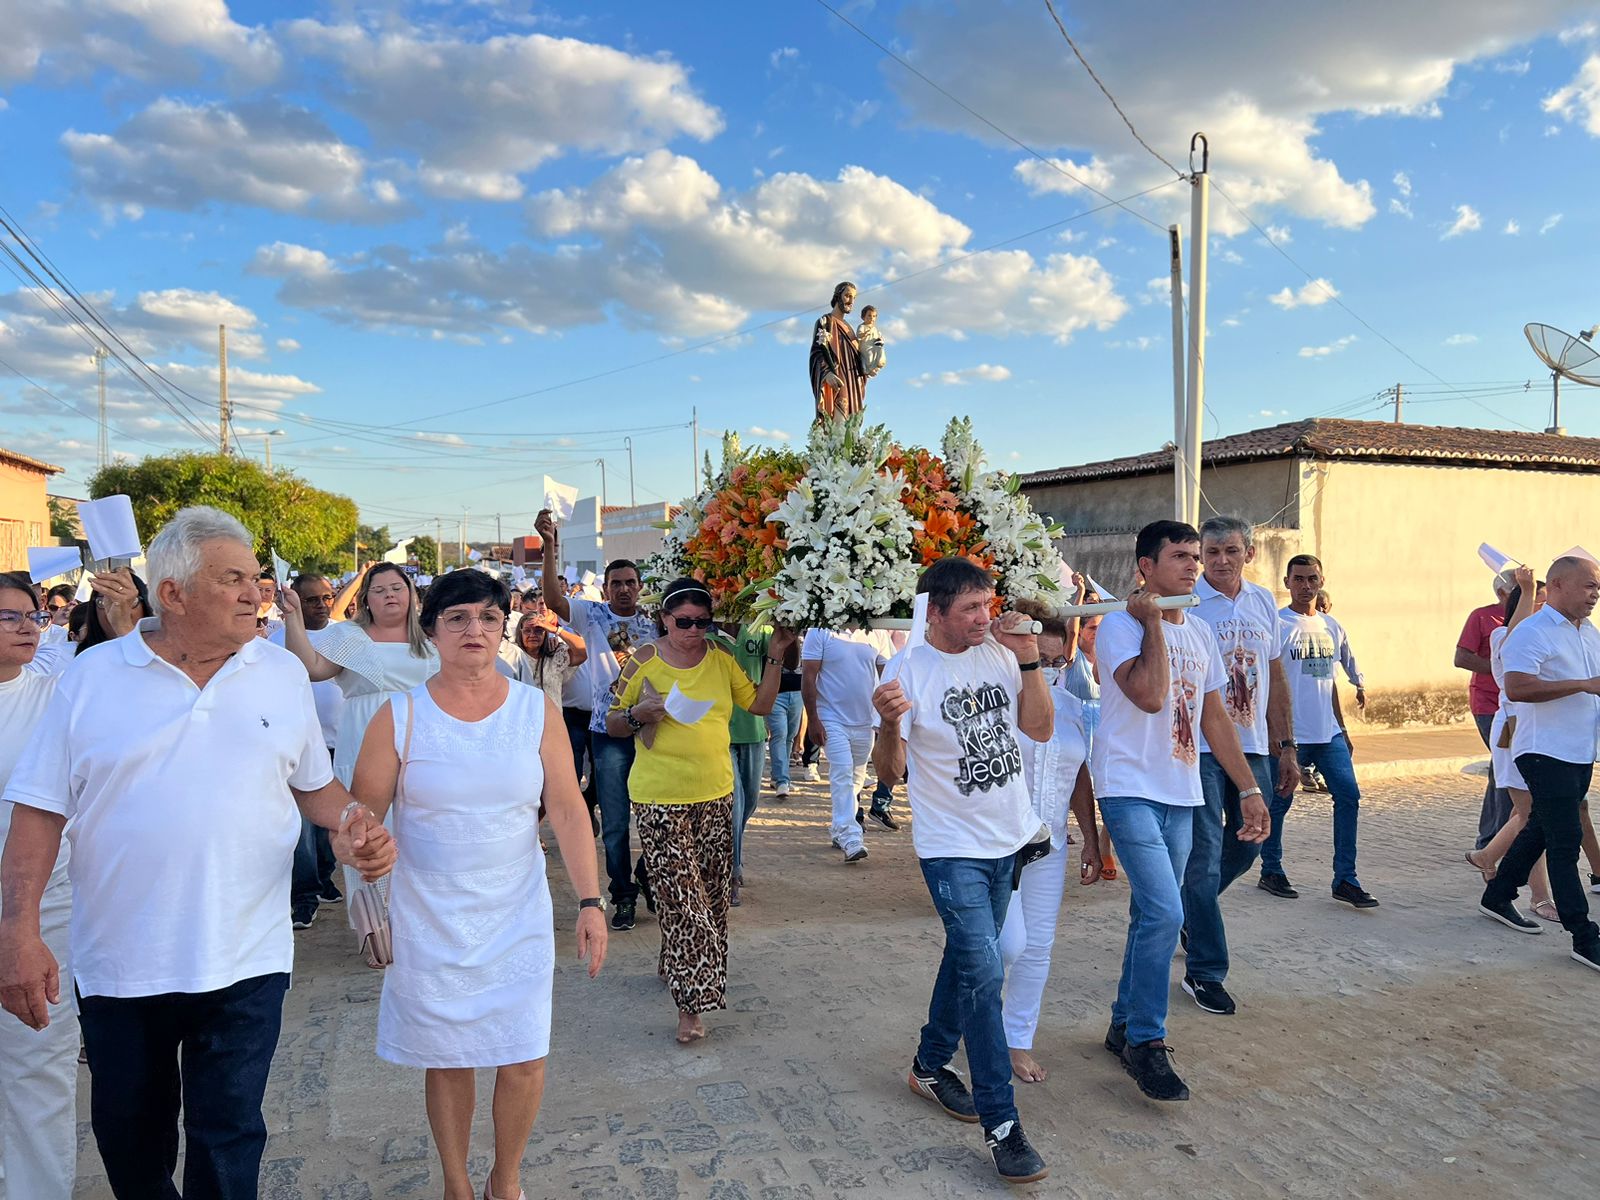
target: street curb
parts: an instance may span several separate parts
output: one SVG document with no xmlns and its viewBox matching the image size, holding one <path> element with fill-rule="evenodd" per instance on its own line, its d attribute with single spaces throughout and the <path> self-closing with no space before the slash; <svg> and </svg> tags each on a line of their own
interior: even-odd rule
<svg viewBox="0 0 1600 1200">
<path fill-rule="evenodd" d="M 1358 783 L 1408 777 L 1446 775 L 1465 773 L 1487 776 L 1489 759 L 1480 755 L 1364 763 L 1356 762 L 1355 771 Z"/>
</svg>

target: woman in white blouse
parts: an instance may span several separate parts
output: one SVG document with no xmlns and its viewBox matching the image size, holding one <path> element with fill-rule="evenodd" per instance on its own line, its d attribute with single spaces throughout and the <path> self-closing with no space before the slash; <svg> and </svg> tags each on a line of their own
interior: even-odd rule
<svg viewBox="0 0 1600 1200">
<path fill-rule="evenodd" d="M 519 652 L 514 659 L 514 674 L 518 681 L 541 689 L 560 709 L 564 687 L 588 657 L 585 640 L 572 630 L 562 627 L 555 615 L 547 609 L 541 597 L 535 597 L 532 606 L 525 611 L 514 635 Z"/>
</svg>

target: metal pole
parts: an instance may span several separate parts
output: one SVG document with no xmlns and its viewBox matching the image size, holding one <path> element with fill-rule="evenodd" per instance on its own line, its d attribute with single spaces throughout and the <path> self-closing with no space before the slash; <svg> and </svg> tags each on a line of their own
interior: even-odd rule
<svg viewBox="0 0 1600 1200">
<path fill-rule="evenodd" d="M 501 514 L 497 512 L 496 517 L 497 535 L 496 539 L 497 547 L 503 540 L 503 535 L 501 518 Z"/>
<path fill-rule="evenodd" d="M 441 574 L 443 570 L 442 529 L 442 518 L 436 516 L 435 558 L 434 571 Z"/>
<path fill-rule="evenodd" d="M 460 528 L 460 534 L 458 542 L 458 566 L 464 567 L 466 560 L 467 516 L 469 510 L 463 509 Z"/>
<path fill-rule="evenodd" d="M 1398 425 L 1402 423 L 1403 389 L 1401 383 L 1396 383 L 1394 390 L 1394 423 Z"/>
<path fill-rule="evenodd" d="M 691 423 L 693 440 L 692 447 L 692 466 L 690 495 L 696 495 L 700 492 L 699 481 L 699 460 L 697 406 L 693 406 L 692 411 L 692 419 Z"/>
<path fill-rule="evenodd" d="M 624 441 L 628 456 L 629 468 L 630 502 L 630 507 L 636 506 L 636 497 L 634 479 L 634 467 L 632 437 L 625 437 Z"/>
<path fill-rule="evenodd" d="M 607 505 L 606 472 L 605 469 L 605 462 L 603 458 L 594 460 L 600 469 L 601 477 L 601 507 L 603 511 Z"/>
<path fill-rule="evenodd" d="M 1553 400 L 1552 405 L 1552 423 L 1547 432 L 1553 434 L 1559 434 L 1563 432 L 1560 419 L 1560 372 L 1552 371 Z"/>
<path fill-rule="evenodd" d="M 1186 419 L 1188 458 L 1190 472 L 1187 505 L 1188 523 L 1198 524 L 1200 515 L 1200 478 L 1202 467 L 1201 439 L 1204 409 L 1204 365 L 1206 322 L 1209 204 L 1209 144 L 1203 133 L 1196 133 L 1191 140 L 1190 154 L 1191 180 L 1193 187 L 1191 221 L 1191 275 L 1189 301 L 1189 358 L 1187 382 L 1188 408 Z M 1196 144 L 1203 146 L 1200 167 L 1195 171 L 1193 161 Z"/>
<path fill-rule="evenodd" d="M 227 365 L 226 326 L 219 324 L 219 398 L 220 452 L 225 455 L 229 452 L 230 434 L 230 415 L 227 388 Z"/>
<path fill-rule="evenodd" d="M 271 471 L 271 435 L 263 435 L 265 462 L 265 469 L 269 474 Z"/>
<path fill-rule="evenodd" d="M 109 355 L 103 344 L 97 344 L 93 355 L 98 371 L 98 409 L 99 419 L 98 460 L 99 468 L 103 470 L 108 464 L 109 454 L 106 408 L 105 361 Z"/>
<path fill-rule="evenodd" d="M 1174 409 L 1174 519 L 1181 521 L 1185 519 L 1188 489 L 1187 440 L 1185 380 L 1182 275 L 1182 237 L 1180 227 L 1175 224 L 1169 226 L 1172 326 L 1172 350 Z"/>
</svg>

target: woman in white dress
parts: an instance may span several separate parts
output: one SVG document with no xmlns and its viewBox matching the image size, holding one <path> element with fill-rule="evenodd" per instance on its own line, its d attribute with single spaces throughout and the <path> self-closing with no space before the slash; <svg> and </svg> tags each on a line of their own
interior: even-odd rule
<svg viewBox="0 0 1600 1200">
<path fill-rule="evenodd" d="M 439 657 L 440 669 L 431 679 L 384 705 L 368 725 L 351 790 L 382 817 L 391 807 L 399 857 L 390 882 L 389 909 L 395 960 L 384 976 L 376 1052 L 387 1061 L 424 1068 L 427 1113 L 444 1174 L 446 1200 L 476 1200 L 467 1165 L 475 1096 L 474 1069 L 495 1067 L 493 1167 L 483 1193 L 486 1200 L 520 1200 L 519 1165 L 541 1101 L 549 1043 L 554 949 L 552 909 L 537 818 L 542 797 L 578 900 L 577 947 L 592 979 L 603 965 L 607 940 L 594 841 L 561 716 L 542 691 L 507 679 L 495 664 L 510 602 L 506 586 L 481 571 L 455 571 L 431 587 L 420 620 Z"/>
</svg>

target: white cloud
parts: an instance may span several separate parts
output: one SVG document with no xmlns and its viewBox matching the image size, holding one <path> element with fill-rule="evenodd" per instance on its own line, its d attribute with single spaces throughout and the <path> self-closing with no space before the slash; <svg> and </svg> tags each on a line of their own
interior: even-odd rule
<svg viewBox="0 0 1600 1200">
<path fill-rule="evenodd" d="M 67 131 L 61 139 L 74 165 L 80 188 L 98 200 L 192 212 L 216 201 L 332 219 L 385 220 L 407 215 L 393 184 L 370 178 L 362 152 L 344 142 L 313 113 L 268 102 L 229 106 L 218 103 L 191 104 L 161 97 L 110 134 Z"/>
<path fill-rule="evenodd" d="M 790 432 L 778 429 L 769 429 L 759 426 L 750 426 L 746 432 L 751 436 L 771 441 L 786 442 L 791 440 L 793 436 Z"/>
<path fill-rule="evenodd" d="M 1051 158 L 1047 162 L 1032 158 L 1025 159 L 1016 164 L 1014 172 L 1033 194 L 1077 194 L 1091 189 L 1109 193 L 1115 182 L 1111 169 L 1097 155 L 1084 165 L 1067 158 Z"/>
<path fill-rule="evenodd" d="M 1460 236 L 1465 233 L 1479 230 L 1482 225 L 1481 214 L 1469 205 L 1465 204 L 1455 205 L 1456 219 L 1441 236 L 1441 240 L 1451 239 Z"/>
<path fill-rule="evenodd" d="M 1018 451 L 1010 451 L 1007 456 L 1009 461 L 1020 461 L 1023 457 L 1022 453 Z"/>
<path fill-rule="evenodd" d="M 354 24 L 327 24 L 305 18 L 288 23 L 284 35 L 302 54 L 336 64 L 340 82 L 329 90 L 329 101 L 361 119 L 381 145 L 418 156 L 422 186 L 445 196 L 505 201 L 522 195 L 520 177 L 570 150 L 612 156 L 648 150 L 682 135 L 705 141 L 723 130 L 722 115 L 694 91 L 686 68 L 670 58 L 636 55 L 603 45 L 540 34 L 495 36 L 479 42 L 444 34 L 370 29 Z"/>
<path fill-rule="evenodd" d="M 1272 304 L 1286 310 L 1302 307 L 1318 307 L 1339 296 L 1339 291 L 1325 278 L 1320 277 L 1309 281 L 1297 290 L 1287 286 L 1267 298 Z"/>
<path fill-rule="evenodd" d="M 984 363 L 974 367 L 938 372 L 927 372 L 905 380 L 908 386 L 919 389 L 930 385 L 951 386 L 963 386 L 972 382 L 1002 382 L 1012 378 L 1012 372 L 1004 366 Z"/>
<path fill-rule="evenodd" d="M 1526 75 L 1531 68 L 1531 59 L 1524 58 L 1513 60 L 1504 60 L 1492 64 L 1492 69 L 1495 73 L 1519 76 Z"/>
<path fill-rule="evenodd" d="M 776 70 L 788 61 L 796 60 L 800 53 L 797 47 L 785 46 L 772 51 L 769 57 L 769 63 L 772 69 Z"/>
<path fill-rule="evenodd" d="M 1561 223 L 1564 214 L 1560 213 L 1556 213 L 1549 216 L 1542 222 L 1538 231 L 1541 236 L 1553 230 Z"/>
<path fill-rule="evenodd" d="M 1459 346 L 1472 344 L 1479 341 L 1478 335 L 1469 333 L 1458 333 L 1447 336 L 1442 343 L 1447 346 Z"/>
<path fill-rule="evenodd" d="M 451 433 L 419 431 L 413 434 L 413 439 L 446 446 L 464 446 L 468 444 L 466 440 L 459 435 Z"/>
<path fill-rule="evenodd" d="M 1320 346 L 1306 346 L 1299 348 L 1298 357 L 1314 359 L 1327 357 L 1341 352 L 1358 339 L 1355 335 L 1348 335 L 1338 339 L 1332 343 Z"/>
<path fill-rule="evenodd" d="M 1106 343 L 1108 349 L 1130 349 L 1142 352 L 1163 344 L 1159 339 L 1151 336 L 1142 335 L 1135 338 L 1111 341 Z"/>
<path fill-rule="evenodd" d="M 1393 177 L 1393 183 L 1400 195 L 1409 198 L 1412 194 L 1412 185 L 1409 175 L 1403 171 L 1397 171 Z"/>
<path fill-rule="evenodd" d="M 1267 225 L 1264 230 L 1269 241 L 1280 245 L 1289 244 L 1292 240 L 1292 232 L 1287 226 L 1279 225 Z"/>
<path fill-rule="evenodd" d="M 1402 216 L 1410 220 L 1413 214 L 1410 205 L 1398 198 L 1391 197 L 1388 203 L 1388 211 L 1392 214 Z"/>
<path fill-rule="evenodd" d="M 1600 137 L 1600 53 L 1594 53 L 1587 58 L 1572 81 L 1548 95 L 1542 102 L 1543 111 L 1558 116 L 1568 123 L 1579 123 L 1591 136 Z"/>
<path fill-rule="evenodd" d="M 292 338 L 279 338 L 275 343 L 276 348 L 280 351 L 285 352 L 294 352 L 301 349 L 301 343 Z"/>
<path fill-rule="evenodd" d="M 1518 235 L 1521 231 L 1521 227 L 1519 222 L 1514 218 L 1508 219 L 1502 231 L 1506 235 Z"/>
</svg>

